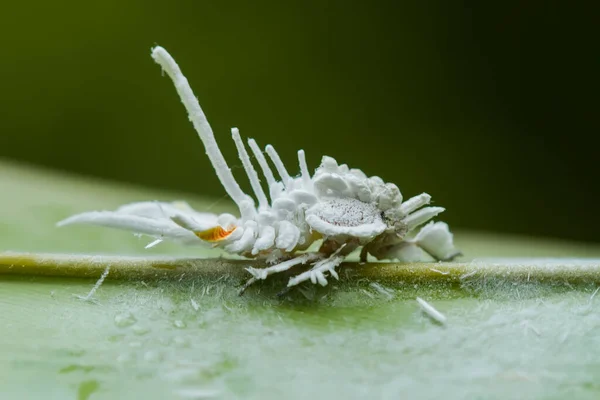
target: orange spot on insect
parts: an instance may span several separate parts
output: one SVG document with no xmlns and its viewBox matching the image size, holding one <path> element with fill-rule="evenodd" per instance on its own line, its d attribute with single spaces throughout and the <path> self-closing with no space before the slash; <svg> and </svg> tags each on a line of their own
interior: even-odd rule
<svg viewBox="0 0 600 400">
<path fill-rule="evenodd" d="M 221 226 L 217 226 L 204 231 L 194 232 L 197 237 L 204 241 L 211 242 L 217 242 L 225 239 L 229 236 L 235 231 L 236 227 L 233 227 L 229 229 L 225 229 Z"/>
</svg>

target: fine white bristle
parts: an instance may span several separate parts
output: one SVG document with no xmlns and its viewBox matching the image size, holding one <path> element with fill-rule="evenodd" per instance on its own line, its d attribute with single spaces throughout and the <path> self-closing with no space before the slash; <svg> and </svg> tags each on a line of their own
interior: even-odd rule
<svg viewBox="0 0 600 400">
<path fill-rule="evenodd" d="M 92 301 L 92 297 L 102 284 L 108 275 L 110 271 L 110 265 L 107 265 L 105 269 L 98 280 L 95 284 L 94 286 L 86 296 L 75 296 L 78 298 L 85 301 Z"/>
<path fill-rule="evenodd" d="M 163 240 L 164 239 L 160 238 L 153 241 L 147 245 L 146 244 L 145 249 L 149 249 L 163 242 Z"/>
<path fill-rule="evenodd" d="M 445 324 L 447 320 L 445 316 L 437 310 L 430 304 L 418 296 L 416 299 L 420 306 L 423 312 L 435 321 L 441 324 Z"/>
<path fill-rule="evenodd" d="M 600 287 L 598 287 L 593 293 L 590 297 L 589 300 L 590 305 L 596 295 L 600 289 Z"/>
<path fill-rule="evenodd" d="M 265 150 L 271 159 L 277 170 L 280 176 L 285 187 L 288 187 L 290 183 L 290 176 L 278 154 L 272 145 L 267 145 Z"/>
<path fill-rule="evenodd" d="M 212 129 L 191 88 L 188 82 L 175 61 L 172 57 L 164 48 L 157 46 L 152 49 L 152 57 L 162 68 L 172 80 L 183 104 L 189 114 L 189 118 L 203 143 L 207 154 L 223 186 L 230 197 L 239 206 L 241 202 L 246 199 L 246 195 L 240 188 L 226 162 L 216 142 Z"/>
<path fill-rule="evenodd" d="M 233 139 L 237 149 L 239 157 L 242 162 L 243 166 L 248 177 L 253 190 L 257 198 L 259 205 L 259 209 L 263 210 L 269 208 L 268 201 L 260 183 L 258 175 L 252 164 L 249 156 L 240 136 L 239 131 L 236 127 L 231 129 Z"/>
</svg>

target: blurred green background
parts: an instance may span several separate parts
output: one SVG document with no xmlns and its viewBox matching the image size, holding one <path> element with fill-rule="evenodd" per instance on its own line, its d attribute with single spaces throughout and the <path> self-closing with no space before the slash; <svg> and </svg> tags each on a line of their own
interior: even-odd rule
<svg viewBox="0 0 600 400">
<path fill-rule="evenodd" d="M 172 53 L 188 77 L 236 174 L 243 179 L 228 128 L 238 126 L 242 134 L 276 146 L 290 170 L 296 170 L 295 150 L 305 148 L 311 169 L 317 166 L 323 153 L 398 185 L 406 197 L 426 191 L 448 209 L 443 218 L 455 227 L 600 241 L 600 217 L 592 208 L 600 196 L 597 148 L 592 135 L 598 136 L 597 100 L 598 34 L 593 12 L 557 2 L 440 2 L 356 1 L 175 1 L 171 2 L 102 0 L 98 1 L 9 2 L 2 7 L 0 30 L 3 53 L 0 65 L 2 124 L 0 157 L 88 175 L 137 184 L 186 191 L 220 198 L 224 195 L 171 84 L 149 57 L 151 45 L 160 44 Z"/>
</svg>

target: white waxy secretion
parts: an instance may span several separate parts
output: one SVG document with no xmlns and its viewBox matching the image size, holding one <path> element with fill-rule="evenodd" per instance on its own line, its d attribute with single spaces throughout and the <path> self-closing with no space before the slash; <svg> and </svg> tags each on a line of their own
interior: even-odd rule
<svg viewBox="0 0 600 400">
<path fill-rule="evenodd" d="M 196 211 L 184 202 L 167 203 L 152 201 L 128 204 L 113 211 L 93 211 L 71 216 L 57 225 L 88 224 L 118 228 L 149 236 L 153 239 L 147 247 L 155 246 L 166 240 L 174 240 L 188 244 L 209 245 L 222 248 L 227 252 L 273 264 L 265 269 L 247 268 L 252 277 L 245 286 L 300 264 L 311 264 L 311 269 L 290 278 L 288 287 L 307 281 L 326 286 L 328 277 L 338 278 L 336 269 L 350 252 L 362 247 L 361 258 L 365 262 L 369 254 L 378 259 L 393 259 L 401 261 L 449 260 L 460 254 L 453 244 L 453 236 L 444 222 L 430 222 L 421 229 L 417 229 L 445 210 L 440 207 L 427 207 L 432 197 L 425 192 L 404 201 L 399 187 L 376 176 L 369 177 L 362 171 L 338 164 L 332 157 L 324 156 L 320 165 L 311 176 L 304 151 L 298 150 L 298 174 L 290 173 L 272 145 L 267 145 L 264 150 L 279 177 L 272 170 L 267 159 L 254 139 L 248 139 L 249 153 L 237 128 L 232 128 L 231 133 L 238 155 L 251 186 L 255 199 L 241 189 L 220 150 L 211 127 L 187 80 L 175 61 L 165 49 L 159 46 L 152 49 L 151 55 L 171 79 L 195 129 L 204 146 L 209 159 L 226 192 L 239 208 L 239 217 L 228 214 L 216 214 Z M 268 193 L 264 192 L 250 154 L 254 157 L 266 181 Z M 308 248 L 318 248 L 314 251 L 307 252 Z"/>
<path fill-rule="evenodd" d="M 436 322 L 442 324 L 446 324 L 447 318 L 430 304 L 426 301 L 419 297 L 416 298 L 416 299 L 420 306 L 422 310 L 425 314 Z"/>
</svg>

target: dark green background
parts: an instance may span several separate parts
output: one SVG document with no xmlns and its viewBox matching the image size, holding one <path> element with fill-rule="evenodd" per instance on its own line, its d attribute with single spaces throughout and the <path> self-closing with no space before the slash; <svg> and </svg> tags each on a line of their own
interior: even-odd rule
<svg viewBox="0 0 600 400">
<path fill-rule="evenodd" d="M 295 170 L 295 150 L 305 148 L 311 169 L 317 166 L 323 153 L 399 185 L 405 197 L 427 190 L 439 205 L 448 207 L 443 219 L 457 227 L 552 236 L 599 241 L 600 218 L 594 209 L 599 193 L 598 155 L 592 135 L 598 136 L 596 76 L 599 72 L 596 23 L 593 11 L 551 2 L 503 2 L 499 7 L 487 2 L 310 1 L 185 1 L 169 2 L 104 0 L 94 2 L 64 1 L 12 2 L 2 6 L 0 29 L 2 47 L 0 108 L 1 114 L 0 156 L 45 166 L 144 185 L 184 190 L 219 197 L 224 195 L 171 84 L 149 57 L 150 47 L 158 43 L 173 53 L 191 82 L 236 173 L 242 172 L 229 138 L 229 127 L 238 125 L 242 134 L 276 146 L 290 170 Z"/>
</svg>

